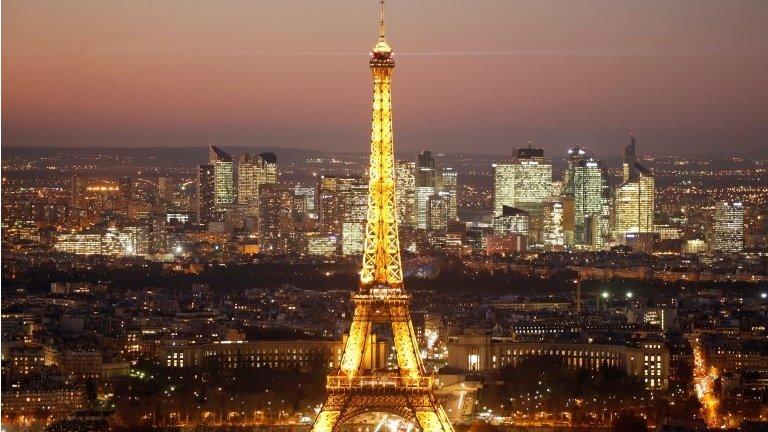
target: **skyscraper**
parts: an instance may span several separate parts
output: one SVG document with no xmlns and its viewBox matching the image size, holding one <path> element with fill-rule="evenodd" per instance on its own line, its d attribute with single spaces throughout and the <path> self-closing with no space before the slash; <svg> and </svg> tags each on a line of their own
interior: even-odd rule
<svg viewBox="0 0 768 432">
<path fill-rule="evenodd" d="M 448 194 L 443 192 L 430 196 L 428 201 L 427 224 L 427 229 L 434 231 L 440 231 L 444 234 L 447 228 L 449 213 L 450 198 Z"/>
<path fill-rule="evenodd" d="M 86 181 L 83 177 L 76 175 L 71 176 L 70 191 L 70 206 L 76 209 L 83 209 L 86 205 L 85 192 L 86 194 Z"/>
<path fill-rule="evenodd" d="M 742 202 L 730 202 L 725 201 L 717 203 L 714 210 L 711 247 L 712 251 L 729 252 L 741 252 L 744 248 L 744 210 Z"/>
<path fill-rule="evenodd" d="M 173 201 L 174 183 L 174 179 L 169 177 L 158 177 L 158 201 L 162 207 L 168 207 Z"/>
<path fill-rule="evenodd" d="M 260 182 L 262 175 L 262 167 L 261 158 L 257 155 L 249 153 L 244 153 L 238 158 L 237 171 L 237 203 L 242 206 L 252 206 L 256 204 L 258 200 Z"/>
<path fill-rule="evenodd" d="M 260 159 L 261 168 L 261 176 L 259 179 L 259 185 L 265 185 L 269 184 L 274 185 L 278 183 L 279 172 L 277 162 L 277 156 L 271 152 L 263 152 L 258 155 Z"/>
<path fill-rule="evenodd" d="M 544 151 L 540 148 L 527 147 L 518 149 L 516 159 L 510 163 L 499 163 L 494 165 L 494 216 L 502 216 L 504 206 L 514 207 L 529 213 L 529 235 L 533 244 L 541 241 L 543 229 L 542 211 L 544 202 L 552 195 L 552 165 L 544 156 Z"/>
<path fill-rule="evenodd" d="M 502 214 L 493 218 L 493 232 L 496 234 L 517 234 L 525 236 L 529 236 L 529 213 L 523 210 L 503 205 Z"/>
<path fill-rule="evenodd" d="M 457 172 L 452 167 L 444 167 L 440 169 L 441 177 L 441 192 L 446 193 L 448 202 L 448 221 L 454 221 L 458 220 L 457 208 L 458 178 Z"/>
<path fill-rule="evenodd" d="M 320 228 L 323 232 L 341 235 L 345 201 L 343 199 L 346 192 L 350 190 L 353 186 L 362 184 L 361 178 L 352 176 L 341 177 L 330 175 L 322 175 L 318 181 L 318 208 Z"/>
<path fill-rule="evenodd" d="M 561 197 L 546 200 L 544 204 L 543 217 L 543 244 L 548 247 L 555 250 L 560 249 L 566 244 L 566 236 L 564 223 L 565 215 L 565 206 Z"/>
<path fill-rule="evenodd" d="M 118 188 L 119 188 L 120 198 L 123 208 L 127 210 L 130 204 L 133 197 L 133 182 L 132 178 L 127 176 L 120 177 Z"/>
<path fill-rule="evenodd" d="M 396 195 L 398 221 L 399 225 L 412 227 L 416 225 L 416 192 L 415 173 L 416 165 L 414 161 L 405 161 L 401 160 L 396 162 L 395 167 Z"/>
<path fill-rule="evenodd" d="M 358 180 L 358 182 L 343 186 L 340 191 L 340 196 L 341 204 L 340 208 L 341 214 L 341 246 L 343 255 L 358 255 L 362 253 L 365 239 L 365 224 L 367 215 L 368 201 L 368 184 Z"/>
<path fill-rule="evenodd" d="M 215 190 L 214 171 L 214 166 L 211 164 L 204 164 L 198 166 L 197 179 L 197 217 L 198 223 L 205 225 L 209 222 L 213 220 Z"/>
<path fill-rule="evenodd" d="M 636 154 L 636 143 L 634 135 L 630 135 L 631 141 L 624 151 L 623 173 L 623 181 L 615 190 L 614 221 L 614 234 L 619 241 L 628 233 L 652 233 L 654 220 L 655 180 L 652 172 L 639 163 Z"/>
<path fill-rule="evenodd" d="M 417 155 L 415 167 L 415 189 L 416 227 L 420 229 L 428 229 L 428 214 L 429 198 L 436 193 L 437 181 L 437 165 L 431 151 L 423 151 Z"/>
<path fill-rule="evenodd" d="M 303 197 L 305 202 L 304 206 L 308 214 L 313 215 L 310 217 L 316 217 L 316 199 L 315 199 L 317 191 L 315 186 L 309 186 L 298 185 L 294 187 L 294 193 L 299 196 Z"/>
<path fill-rule="evenodd" d="M 601 221 L 603 217 L 604 194 L 607 183 L 607 176 L 601 162 L 595 158 L 589 155 L 587 151 L 578 145 L 568 150 L 568 159 L 563 181 L 563 194 L 573 198 L 574 208 L 574 237 L 575 244 L 591 247 L 599 247 L 604 234 L 601 229 L 603 225 Z"/>
<path fill-rule="evenodd" d="M 235 203 L 234 174 L 234 164 L 232 156 L 217 147 L 213 144 L 210 144 L 209 153 L 209 163 L 213 166 L 214 180 L 214 206 L 218 209 L 224 208 Z"/>
<path fill-rule="evenodd" d="M 294 216 L 294 194 L 293 190 L 280 188 L 275 185 L 267 185 L 261 189 L 259 197 L 259 204 L 258 239 L 260 252 L 268 254 L 283 254 L 288 253 L 292 236 L 295 231 Z"/>
</svg>

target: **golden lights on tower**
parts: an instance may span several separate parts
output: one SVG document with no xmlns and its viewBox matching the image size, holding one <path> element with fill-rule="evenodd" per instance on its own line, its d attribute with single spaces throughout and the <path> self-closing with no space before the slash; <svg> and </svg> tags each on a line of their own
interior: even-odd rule
<svg viewBox="0 0 768 432">
<path fill-rule="evenodd" d="M 427 374 L 422 363 L 409 309 L 410 297 L 404 290 L 396 214 L 393 129 L 392 124 L 391 81 L 394 64 L 392 49 L 386 39 L 384 20 L 384 1 L 382 0 L 378 40 L 371 53 L 370 66 L 373 78 L 373 101 L 368 206 L 361 276 L 359 290 L 351 297 L 356 307 L 339 368 L 328 375 L 326 387 L 328 396 L 312 427 L 312 431 L 330 432 L 339 430 L 344 423 L 362 414 L 380 412 L 399 416 L 423 431 L 454 431 L 446 414 L 435 397 L 433 376 Z M 369 361 L 376 337 L 372 330 L 374 324 L 391 324 L 398 365 L 398 370 L 381 369 Z"/>
</svg>

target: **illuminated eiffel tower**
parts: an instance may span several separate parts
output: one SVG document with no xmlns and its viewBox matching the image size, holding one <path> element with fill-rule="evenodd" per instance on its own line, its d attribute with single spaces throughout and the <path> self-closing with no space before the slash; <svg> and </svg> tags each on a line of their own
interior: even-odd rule
<svg viewBox="0 0 768 432">
<path fill-rule="evenodd" d="M 391 48 L 386 41 L 384 23 L 384 1 L 381 0 L 381 16 L 378 41 L 373 50 L 370 62 L 374 82 L 371 148 L 369 175 L 369 197 L 363 262 L 359 290 L 351 297 L 356 308 L 339 369 L 332 371 L 327 378 L 327 399 L 312 427 L 312 431 L 323 432 L 337 431 L 345 423 L 357 416 L 368 413 L 386 413 L 400 416 L 425 432 L 454 430 L 435 396 L 433 377 L 426 373 L 420 357 L 409 308 L 411 296 L 404 291 L 396 215 L 391 96 L 391 78 L 394 67 Z M 363 359 L 372 336 L 371 330 L 373 324 L 391 324 L 398 365 L 398 370 L 381 370 L 366 368 Z"/>
</svg>

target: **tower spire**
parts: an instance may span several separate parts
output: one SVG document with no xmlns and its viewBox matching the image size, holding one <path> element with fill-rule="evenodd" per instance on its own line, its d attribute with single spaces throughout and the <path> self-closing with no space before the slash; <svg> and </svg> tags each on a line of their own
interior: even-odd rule
<svg viewBox="0 0 768 432">
<path fill-rule="evenodd" d="M 380 14 L 379 35 L 379 39 L 382 41 L 386 40 L 385 31 L 384 14 L 384 10 L 385 0 L 380 0 Z"/>
</svg>

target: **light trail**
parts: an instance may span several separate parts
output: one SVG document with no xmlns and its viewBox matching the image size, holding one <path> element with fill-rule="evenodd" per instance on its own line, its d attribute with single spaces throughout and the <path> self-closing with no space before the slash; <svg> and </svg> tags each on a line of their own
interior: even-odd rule
<svg viewBox="0 0 768 432">
<path fill-rule="evenodd" d="M 715 380 L 718 378 L 718 372 L 716 368 L 712 367 L 707 368 L 702 347 L 698 337 L 692 341 L 694 360 L 693 380 L 695 392 L 700 403 L 703 417 L 708 427 L 720 427 L 725 425 L 725 421 L 718 413 L 720 401 L 714 393 L 713 389 Z"/>
</svg>

